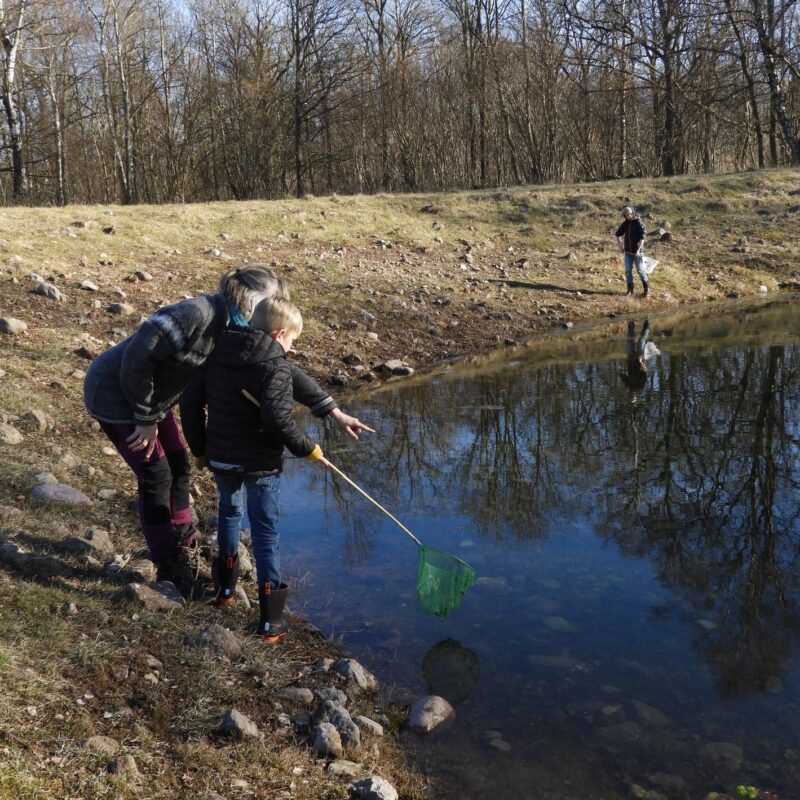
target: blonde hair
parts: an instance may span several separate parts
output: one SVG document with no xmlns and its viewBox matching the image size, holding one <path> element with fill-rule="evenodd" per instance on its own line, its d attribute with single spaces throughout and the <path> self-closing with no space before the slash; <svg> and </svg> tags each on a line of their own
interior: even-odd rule
<svg viewBox="0 0 800 800">
<path fill-rule="evenodd" d="M 302 331 L 303 325 L 303 319 L 300 311 L 288 298 L 278 297 L 260 301 L 253 312 L 250 323 L 253 328 L 269 333 L 284 329 L 291 334 L 299 335 Z"/>
<path fill-rule="evenodd" d="M 250 318 L 259 302 L 266 299 L 277 298 L 289 298 L 289 289 L 286 280 L 278 275 L 269 267 L 259 264 L 253 264 L 234 269 L 224 274 L 220 280 L 218 290 L 231 302 L 236 305 L 246 319 Z"/>
</svg>

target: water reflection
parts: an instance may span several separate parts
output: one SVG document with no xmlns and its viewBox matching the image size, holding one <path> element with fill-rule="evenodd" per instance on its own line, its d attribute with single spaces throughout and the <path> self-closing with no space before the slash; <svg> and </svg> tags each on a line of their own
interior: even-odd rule
<svg viewBox="0 0 800 800">
<path fill-rule="evenodd" d="M 795 304 L 777 304 L 718 317 L 612 323 L 611 335 L 555 339 L 544 348 L 448 369 L 428 381 L 395 384 L 349 404 L 379 429 L 379 436 L 335 455 L 337 463 L 430 545 L 461 556 L 477 569 L 478 582 L 446 621 L 419 612 L 414 599 L 415 548 L 371 507 L 318 471 L 303 471 L 303 498 L 322 505 L 296 521 L 312 529 L 306 546 L 298 535 L 297 561 L 331 597 L 331 603 L 308 608 L 388 680 L 415 693 L 436 692 L 458 703 L 458 725 L 424 754 L 452 783 L 455 795 L 496 800 L 532 794 L 555 799 L 625 798 L 642 786 L 670 797 L 701 797 L 714 788 L 733 793 L 737 783 L 760 784 L 784 795 L 800 782 L 800 756 L 793 732 L 800 723 L 800 672 L 796 655 L 800 628 L 800 335 Z M 643 387 L 621 379 L 640 371 L 642 359 L 646 368 Z M 323 513 L 327 523 L 321 539 L 314 527 Z M 334 450 L 342 441 L 332 437 L 324 449 Z"/>
<path fill-rule="evenodd" d="M 452 638 L 448 638 L 434 645 L 425 653 L 422 664 L 422 671 L 429 693 L 445 698 L 451 705 L 455 706 L 467 699 L 476 687 L 480 677 L 479 655 L 472 650 L 461 645 L 459 641 Z"/>
<path fill-rule="evenodd" d="M 343 466 L 395 509 L 439 509 L 446 503 L 471 520 L 476 535 L 496 541 L 531 541 L 544 539 L 557 522 L 575 513 L 588 514 L 597 532 L 627 554 L 651 561 L 661 582 L 680 598 L 670 613 L 691 608 L 707 621 L 695 645 L 713 667 L 720 693 L 726 696 L 761 690 L 782 673 L 800 628 L 799 593 L 800 441 L 800 351 L 792 345 L 708 348 L 708 341 L 719 338 L 716 321 L 708 332 L 698 323 L 681 338 L 679 331 L 664 331 L 644 320 L 639 330 L 630 322 L 625 342 L 628 390 L 641 398 L 640 374 L 650 383 L 646 398 L 632 405 L 614 386 L 619 379 L 611 349 L 606 360 L 583 364 L 576 352 L 571 363 L 537 367 L 536 358 L 472 378 L 450 377 L 384 393 L 358 409 L 361 417 L 381 420 L 381 431 L 368 448 L 341 454 Z M 346 523 L 349 558 L 353 564 L 370 552 L 375 519 L 343 489 L 333 487 L 333 499 Z M 651 370 L 642 372 L 649 335 L 661 341 L 662 358 L 650 360 Z M 746 340 L 748 321 L 759 317 L 745 313 L 739 321 Z M 665 618 L 663 608 L 653 618 Z"/>
<path fill-rule="evenodd" d="M 649 319 L 644 319 L 638 338 L 636 334 L 636 323 L 632 320 L 628 322 L 627 336 L 626 371 L 620 373 L 620 377 L 629 390 L 628 398 L 631 403 L 636 403 L 647 382 L 647 376 L 648 372 L 645 353 L 649 331 Z"/>
</svg>

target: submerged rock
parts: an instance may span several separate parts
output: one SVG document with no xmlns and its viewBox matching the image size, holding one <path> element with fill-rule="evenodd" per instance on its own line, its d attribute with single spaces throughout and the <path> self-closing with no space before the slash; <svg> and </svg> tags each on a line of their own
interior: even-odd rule
<svg viewBox="0 0 800 800">
<path fill-rule="evenodd" d="M 417 734 L 424 735 L 430 733 L 444 724 L 455 720 L 455 711 L 448 701 L 439 696 L 431 695 L 417 700 L 410 709 L 407 723 L 408 728 Z"/>
</svg>

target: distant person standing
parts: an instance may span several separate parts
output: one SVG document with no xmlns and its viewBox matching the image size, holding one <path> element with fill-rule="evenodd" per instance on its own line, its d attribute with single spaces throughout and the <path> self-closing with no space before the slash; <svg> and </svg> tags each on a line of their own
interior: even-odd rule
<svg viewBox="0 0 800 800">
<path fill-rule="evenodd" d="M 649 284 L 648 277 L 643 267 L 643 250 L 645 235 L 644 223 L 632 207 L 626 206 L 622 211 L 624 220 L 615 234 L 619 243 L 620 251 L 624 254 L 627 288 L 626 297 L 634 294 L 634 285 L 633 270 L 634 264 L 642 283 L 643 289 L 642 297 L 649 297 Z"/>
</svg>

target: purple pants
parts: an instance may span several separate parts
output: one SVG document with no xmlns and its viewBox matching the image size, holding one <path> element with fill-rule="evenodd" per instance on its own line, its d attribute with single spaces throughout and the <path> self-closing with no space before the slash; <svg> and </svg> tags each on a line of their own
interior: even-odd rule
<svg viewBox="0 0 800 800">
<path fill-rule="evenodd" d="M 189 502 L 189 484 L 190 464 L 187 445 L 171 411 L 157 425 L 157 440 L 155 448 L 149 459 L 144 457 L 144 451 L 133 452 L 127 444 L 127 438 L 134 433 L 135 427 L 131 425 L 113 425 L 101 422 L 101 427 L 136 476 L 138 483 L 138 507 L 142 530 L 152 559 L 156 564 L 176 557 L 179 544 L 189 544 L 194 537 Z"/>
</svg>

